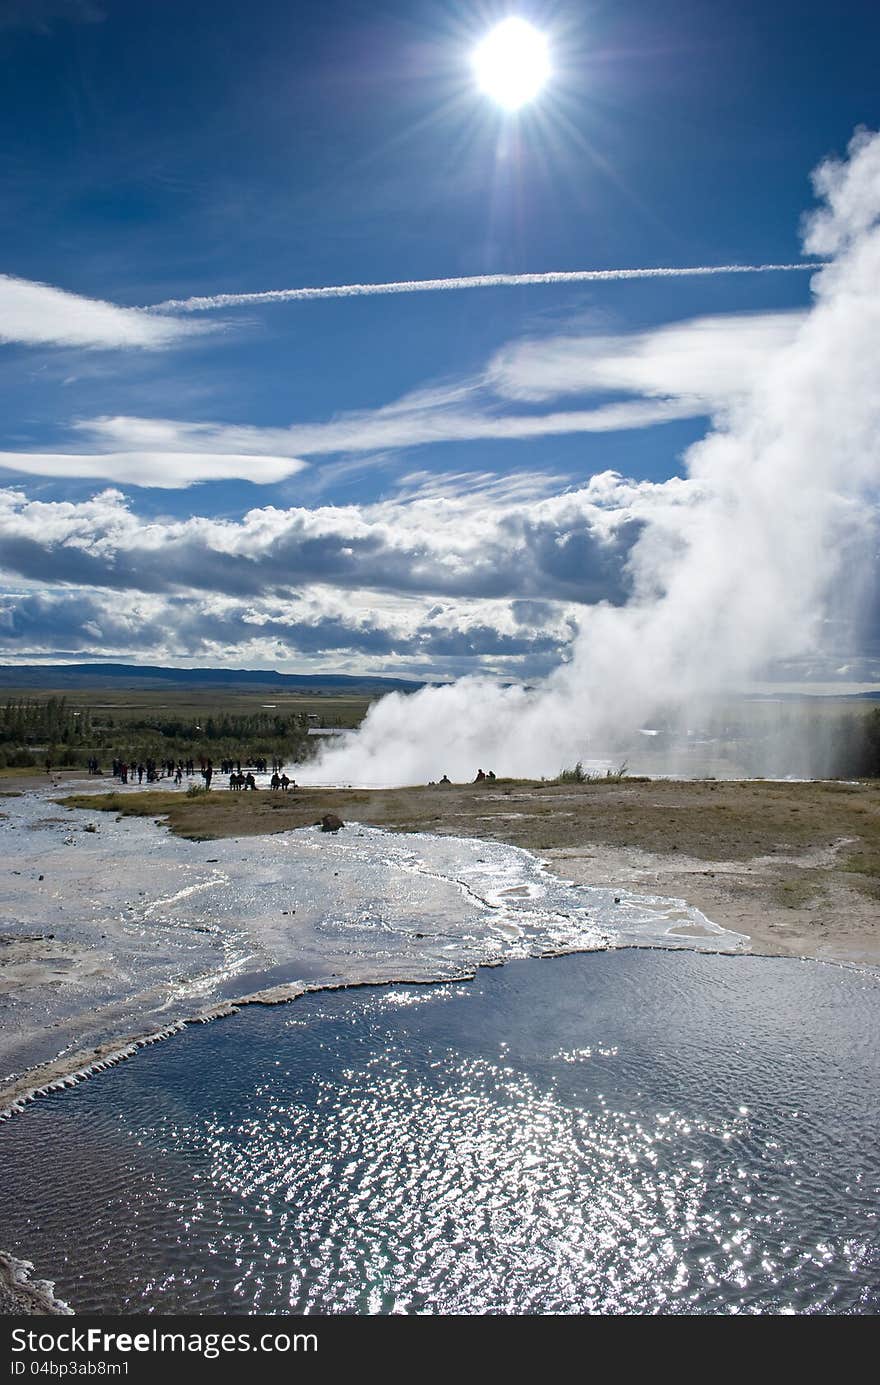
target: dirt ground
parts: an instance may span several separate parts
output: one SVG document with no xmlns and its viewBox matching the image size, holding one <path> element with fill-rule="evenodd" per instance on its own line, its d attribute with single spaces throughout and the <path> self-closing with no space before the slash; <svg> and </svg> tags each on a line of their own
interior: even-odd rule
<svg viewBox="0 0 880 1385">
<path fill-rule="evenodd" d="M 880 783 L 644 780 L 634 778 L 581 784 L 516 781 L 379 790 L 308 789 L 286 794 L 279 792 L 232 793 L 223 788 L 199 794 L 126 791 L 66 801 L 82 806 L 166 818 L 172 831 L 194 840 L 285 831 L 314 823 L 326 813 L 399 831 L 423 831 L 497 840 L 528 848 L 545 860 L 556 875 L 585 884 L 617 886 L 684 899 L 718 923 L 751 936 L 753 952 L 880 964 Z"/>
</svg>

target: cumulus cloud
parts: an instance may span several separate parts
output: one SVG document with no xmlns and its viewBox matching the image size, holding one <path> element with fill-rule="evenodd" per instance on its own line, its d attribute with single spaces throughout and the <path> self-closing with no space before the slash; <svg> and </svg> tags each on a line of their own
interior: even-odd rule
<svg viewBox="0 0 880 1385">
<path fill-rule="evenodd" d="M 254 509 L 237 522 L 196 516 L 185 520 L 144 521 L 134 513 L 119 491 L 109 490 L 86 502 L 40 502 L 12 490 L 0 491 L 0 560 L 8 576 L 144 592 L 215 591 L 243 597 L 322 581 L 350 589 L 486 598 L 551 598 L 582 603 L 625 600 L 631 584 L 628 567 L 629 554 L 649 516 L 658 534 L 679 534 L 687 522 L 664 523 L 663 516 L 695 505 L 698 488 L 676 478 L 661 484 L 629 482 L 613 473 L 602 473 L 580 489 L 542 496 L 540 482 L 530 495 L 522 477 L 508 488 L 489 477 L 485 487 L 437 494 L 430 484 L 422 492 L 414 479 L 403 495 L 369 506 Z"/>
<path fill-rule="evenodd" d="M 816 194 L 826 204 L 805 216 L 804 248 L 809 254 L 836 255 L 843 250 L 851 250 L 876 225 L 878 189 L 880 185 L 880 142 L 876 133 L 863 129 L 855 134 L 850 144 L 847 159 L 828 158 L 815 170 L 812 179 Z"/>
<path fill-rule="evenodd" d="M 27 345 L 51 345 L 93 348 L 140 348 L 155 349 L 169 346 L 198 332 L 200 325 L 171 316 L 155 315 L 141 309 L 121 307 L 109 302 L 84 297 L 50 285 L 26 280 L 0 273 L 0 343 L 19 343 Z"/>
<path fill-rule="evenodd" d="M 8 656 L 49 657 L 61 646 L 84 657 L 123 657 L 167 663 L 189 662 L 273 666 L 294 660 L 298 666 L 356 663 L 358 668 L 412 672 L 430 667 L 432 676 L 485 666 L 505 675 L 532 676 L 535 671 L 557 661 L 574 628 L 572 608 L 543 602 L 540 621 L 530 622 L 515 617 L 509 603 L 486 601 L 447 602 L 438 607 L 416 599 L 398 599 L 377 605 L 361 592 L 346 601 L 332 588 L 317 587 L 295 598 L 242 601 L 215 595 L 120 595 L 85 589 L 20 591 L 0 598 L 0 650 Z"/>
</svg>

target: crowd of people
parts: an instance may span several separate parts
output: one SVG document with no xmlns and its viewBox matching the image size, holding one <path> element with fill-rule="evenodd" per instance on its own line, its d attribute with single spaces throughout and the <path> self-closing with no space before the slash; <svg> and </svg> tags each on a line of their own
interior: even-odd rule
<svg viewBox="0 0 880 1385">
<path fill-rule="evenodd" d="M 203 779 L 205 789 L 210 789 L 216 771 L 211 758 L 200 757 L 197 772 L 195 759 L 129 761 L 114 757 L 111 767 L 112 776 L 124 784 L 152 784 L 170 778 L 179 787 L 185 777 L 192 780 L 198 774 Z M 239 791 L 257 789 L 255 774 L 268 773 L 271 762 L 272 776 L 269 786 L 274 790 L 296 790 L 297 784 L 284 772 L 284 761 L 277 757 L 267 758 L 257 757 L 247 771 L 243 769 L 241 760 L 222 759 L 219 766 L 220 773 L 227 775 L 229 789 Z M 103 772 L 98 760 L 92 757 L 88 762 L 88 774 L 100 776 Z"/>
<path fill-rule="evenodd" d="M 140 786 L 145 781 L 151 784 L 165 778 L 172 778 L 180 785 L 185 774 L 191 777 L 195 774 L 195 762 L 191 759 L 186 761 L 180 760 L 176 763 L 170 759 L 158 762 L 152 759 L 130 762 L 121 758 L 113 758 L 111 765 L 111 774 L 125 784 L 137 782 Z M 102 771 L 98 760 L 89 760 L 89 773 L 101 775 Z"/>
<path fill-rule="evenodd" d="M 134 763 L 114 757 L 112 764 L 112 775 L 124 784 L 137 782 L 140 786 L 145 781 L 151 784 L 170 777 L 177 786 L 181 785 L 184 777 L 194 778 L 196 774 L 196 763 L 194 759 L 169 759 L 157 762 L 151 759 Z M 234 791 L 257 790 L 255 774 L 268 773 L 270 764 L 272 772 L 269 788 L 273 791 L 297 791 L 296 781 L 284 773 L 284 760 L 273 756 L 270 761 L 262 757 L 256 758 L 246 774 L 243 770 L 241 760 L 225 759 L 220 761 L 220 772 L 228 777 L 228 788 Z M 215 770 L 211 759 L 199 758 L 199 772 L 206 788 L 210 789 Z M 473 782 L 494 781 L 496 777 L 495 771 L 479 768 Z M 88 775 L 102 775 L 103 771 L 97 758 L 90 758 L 88 762 Z M 445 773 L 439 781 L 429 781 L 429 786 L 452 784 Z"/>
</svg>

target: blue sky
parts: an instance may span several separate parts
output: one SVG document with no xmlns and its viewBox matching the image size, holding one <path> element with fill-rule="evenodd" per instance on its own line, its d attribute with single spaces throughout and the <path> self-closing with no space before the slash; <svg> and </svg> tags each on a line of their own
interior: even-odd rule
<svg viewBox="0 0 880 1385">
<path fill-rule="evenodd" d="M 784 344 L 810 300 L 810 274 L 797 272 L 507 288 L 231 307 L 208 313 L 123 313 L 172 299 L 297 287 L 533 271 L 798 262 L 812 169 L 877 119 L 878 7 L 741 0 L 617 0 L 617 4 L 313 3 L 93 0 L 0 0 L 3 216 L 0 234 L 0 486 L 0 642 L 4 659 L 67 656 L 450 676 L 475 669 L 531 679 L 562 658 L 585 606 L 628 601 L 627 554 L 656 511 L 677 503 L 687 448 L 722 419 L 760 364 Z M 554 73 L 544 93 L 515 116 L 501 111 L 475 87 L 469 55 L 494 22 L 516 12 L 549 36 Z"/>
</svg>

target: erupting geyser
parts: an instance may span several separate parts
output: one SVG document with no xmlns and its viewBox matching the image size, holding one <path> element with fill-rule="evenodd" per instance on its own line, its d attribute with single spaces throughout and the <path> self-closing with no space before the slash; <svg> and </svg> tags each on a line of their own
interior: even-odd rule
<svg viewBox="0 0 880 1385">
<path fill-rule="evenodd" d="M 667 726 L 699 724 L 714 701 L 738 691 L 776 662 L 821 656 L 847 632 L 852 640 L 868 584 L 852 578 L 869 570 L 876 532 L 875 512 L 867 502 L 880 477 L 880 290 L 880 135 L 861 131 L 852 140 L 846 161 L 828 160 L 814 173 L 814 187 L 823 204 L 807 221 L 803 248 L 830 261 L 812 280 L 814 303 L 790 339 L 776 349 L 763 373 L 713 419 L 712 430 L 686 454 L 688 502 L 647 523 L 629 558 L 632 597 L 623 608 L 603 604 L 586 610 L 568 662 L 536 688 L 500 687 L 487 678 L 471 678 L 406 697 L 394 693 L 373 707 L 357 737 L 325 751 L 311 777 L 365 784 L 414 783 L 440 777 L 473 778 L 475 766 L 488 763 L 505 774 L 548 775 L 584 757 L 614 755 L 657 717 Z M 753 773 L 798 772 L 794 764 L 753 765 Z"/>
</svg>

